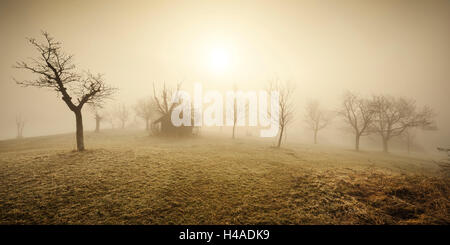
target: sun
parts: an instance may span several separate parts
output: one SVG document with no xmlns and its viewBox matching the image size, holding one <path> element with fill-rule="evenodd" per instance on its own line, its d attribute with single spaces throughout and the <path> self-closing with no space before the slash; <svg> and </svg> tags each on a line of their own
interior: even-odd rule
<svg viewBox="0 0 450 245">
<path fill-rule="evenodd" d="M 209 66 L 212 72 L 221 74 L 225 72 L 229 69 L 230 63 L 230 53 L 226 48 L 222 47 L 215 47 L 210 50 L 209 55 Z"/>
</svg>

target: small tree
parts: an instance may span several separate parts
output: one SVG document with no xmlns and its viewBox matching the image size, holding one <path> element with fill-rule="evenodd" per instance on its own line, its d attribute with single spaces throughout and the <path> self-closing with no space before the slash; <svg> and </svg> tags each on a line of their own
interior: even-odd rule
<svg viewBox="0 0 450 245">
<path fill-rule="evenodd" d="M 103 118 L 110 124 L 112 130 L 113 129 L 115 128 L 115 111 L 110 109 L 110 110 L 105 111 L 104 114 Z"/>
<path fill-rule="evenodd" d="M 138 117 L 142 118 L 145 122 L 146 128 L 145 126 L 146 131 L 149 131 L 150 129 L 150 121 L 155 111 L 154 104 L 152 100 L 150 99 L 142 99 L 140 100 L 139 100 L 135 107 L 135 112 Z"/>
<path fill-rule="evenodd" d="M 25 120 L 21 115 L 17 115 L 19 116 L 16 116 L 16 121 L 17 135 L 17 139 L 19 139 L 23 138 L 23 131 L 25 124 Z"/>
<path fill-rule="evenodd" d="M 342 103 L 342 107 L 339 111 L 338 114 L 343 117 L 344 121 L 351 127 L 354 132 L 355 136 L 355 150 L 359 152 L 360 137 L 370 134 L 369 128 L 373 120 L 374 115 L 374 111 L 372 107 L 371 101 L 362 98 L 356 94 L 349 91 L 346 91 L 343 96 Z"/>
<path fill-rule="evenodd" d="M 41 34 L 45 37 L 45 42 L 41 43 L 32 38 L 28 39 L 29 43 L 38 51 L 39 55 L 36 59 L 31 58 L 30 62 L 16 62 L 15 68 L 28 70 L 34 74 L 39 75 L 37 79 L 29 81 L 19 81 L 15 80 L 17 84 L 24 86 L 29 86 L 43 88 L 49 88 L 57 92 L 68 107 L 75 114 L 76 126 L 77 151 L 82 151 L 85 149 L 83 132 L 82 109 L 85 104 L 98 104 L 102 103 L 104 99 L 112 95 L 115 89 L 107 86 L 100 74 L 94 75 L 89 72 L 81 74 L 76 71 L 72 59 L 73 56 L 63 53 L 60 42 L 55 41 L 46 31 Z M 72 96 L 76 96 L 75 103 Z"/>
<path fill-rule="evenodd" d="M 177 103 L 173 103 L 173 99 L 172 96 L 178 92 L 181 87 L 181 83 L 177 84 L 176 89 L 175 91 L 167 87 L 165 83 L 164 82 L 163 87 L 159 93 L 156 90 L 155 84 L 153 84 L 153 97 L 155 105 L 156 111 L 162 116 L 166 116 L 170 118 L 173 109 L 178 105 Z"/>
<path fill-rule="evenodd" d="M 388 141 L 394 137 L 402 135 L 407 129 L 418 127 L 425 129 L 435 129 L 434 113 L 430 108 L 425 106 L 424 108 L 418 111 L 414 100 L 409 100 L 402 98 L 395 98 L 391 96 L 383 95 L 378 96 L 374 96 L 372 101 L 375 113 L 374 122 L 372 126 L 372 130 L 380 135 L 382 140 L 383 152 L 388 152 Z"/>
<path fill-rule="evenodd" d="M 317 101 L 310 101 L 306 106 L 305 116 L 304 120 L 308 126 L 313 132 L 314 136 L 314 144 L 317 144 L 317 135 L 319 131 L 323 129 L 329 125 L 332 119 L 332 115 L 321 108 L 320 103 Z"/>
<path fill-rule="evenodd" d="M 276 79 L 269 82 L 268 91 L 269 95 L 273 91 L 278 91 L 279 95 L 279 99 L 278 103 L 279 109 L 279 134 L 277 144 L 278 149 L 281 145 L 281 142 L 288 125 L 290 124 L 293 119 L 293 110 L 294 108 L 292 99 L 294 88 L 290 86 L 287 82 L 282 82 Z"/>
<path fill-rule="evenodd" d="M 121 123 L 121 128 L 124 129 L 127 121 L 128 121 L 129 117 L 129 111 L 125 104 L 120 104 L 116 109 L 115 113 L 117 118 L 118 118 Z"/>
</svg>

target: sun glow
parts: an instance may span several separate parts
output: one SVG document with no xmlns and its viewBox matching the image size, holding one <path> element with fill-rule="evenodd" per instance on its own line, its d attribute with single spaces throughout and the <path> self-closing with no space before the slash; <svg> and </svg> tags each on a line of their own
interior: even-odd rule
<svg viewBox="0 0 450 245">
<path fill-rule="evenodd" d="M 222 47 L 215 47 L 210 50 L 209 55 L 209 61 L 208 59 L 209 66 L 212 72 L 217 74 L 221 74 L 229 70 L 230 66 L 231 56 L 230 58 L 230 53 L 226 48 Z"/>
</svg>

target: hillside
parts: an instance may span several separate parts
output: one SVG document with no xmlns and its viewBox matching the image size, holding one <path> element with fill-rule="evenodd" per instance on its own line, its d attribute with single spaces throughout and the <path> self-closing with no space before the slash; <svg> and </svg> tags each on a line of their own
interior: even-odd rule
<svg viewBox="0 0 450 245">
<path fill-rule="evenodd" d="M 430 159 L 400 156 L 375 152 L 355 152 L 350 150 L 311 145 L 287 145 L 280 149 L 272 147 L 270 142 L 254 138 L 232 139 L 205 136 L 192 139 L 170 139 L 150 137 L 143 132 L 125 131 L 106 131 L 98 134 L 86 133 L 86 145 L 88 150 L 84 152 L 73 151 L 75 144 L 74 135 L 60 135 L 14 140 L 0 141 L 0 224 L 7 224 L 450 224 L 450 183 L 440 167 Z"/>
</svg>

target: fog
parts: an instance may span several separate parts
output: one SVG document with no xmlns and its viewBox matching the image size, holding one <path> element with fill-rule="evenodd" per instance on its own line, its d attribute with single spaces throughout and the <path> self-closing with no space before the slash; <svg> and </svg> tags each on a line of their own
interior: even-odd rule
<svg viewBox="0 0 450 245">
<path fill-rule="evenodd" d="M 1 1 L 0 9 L 0 139 L 14 138 L 16 134 L 15 117 L 20 114 L 26 119 L 24 137 L 72 132 L 76 129 L 73 114 L 54 91 L 34 88 L 21 88 L 12 79 L 29 79 L 36 77 L 25 71 L 12 68 L 16 61 L 38 56 L 36 52 L 26 41 L 26 37 L 41 38 L 40 31 L 45 30 L 62 43 L 65 52 L 73 54 L 78 68 L 105 74 L 105 81 L 120 90 L 107 107 L 122 103 L 132 107 L 139 99 L 153 95 L 152 84 L 175 84 L 181 81 L 184 90 L 191 91 L 195 82 L 202 83 L 206 89 L 231 90 L 236 83 L 243 90 L 257 90 L 265 87 L 268 80 L 278 78 L 295 84 L 295 120 L 288 128 L 288 139 L 312 143 L 312 133 L 306 130 L 302 121 L 305 103 L 316 98 L 325 107 L 331 110 L 339 109 L 341 95 L 346 89 L 368 96 L 383 93 L 415 99 L 419 105 L 428 105 L 436 111 L 438 130 L 419 133 L 417 141 L 425 149 L 432 150 L 437 146 L 450 147 L 450 139 L 450 1 L 245 1 L 111 1 L 37 1 Z M 353 145 L 351 134 L 346 134 L 340 119 L 336 118 L 332 125 L 319 134 L 319 143 Z M 210 57 L 215 49 L 226 53 L 226 66 L 217 68 L 211 65 Z M 94 115 L 84 108 L 85 130 L 93 130 L 95 126 Z M 378 144 L 378 138 L 364 140 Z"/>
</svg>

